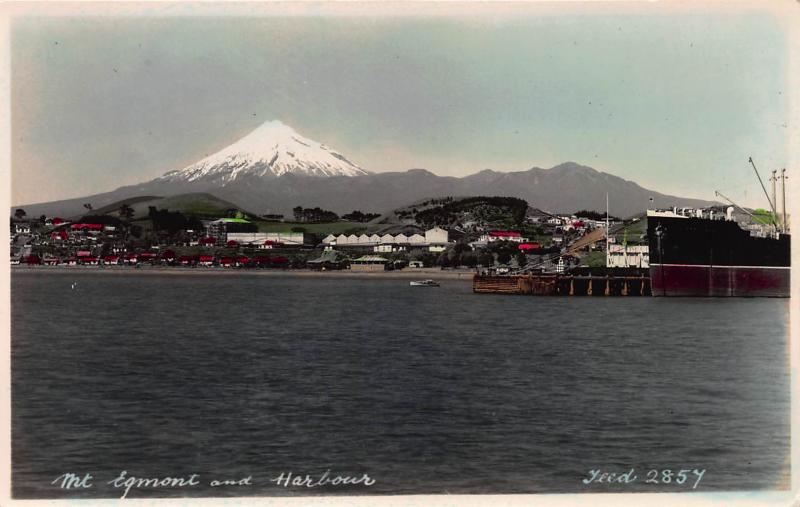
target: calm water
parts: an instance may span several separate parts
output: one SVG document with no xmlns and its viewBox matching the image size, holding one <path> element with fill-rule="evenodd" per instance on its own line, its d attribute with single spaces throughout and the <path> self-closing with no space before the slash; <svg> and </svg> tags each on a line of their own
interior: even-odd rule
<svg viewBox="0 0 800 507">
<path fill-rule="evenodd" d="M 648 469 L 707 469 L 697 491 L 785 488 L 788 484 L 789 438 L 788 300 L 744 299 L 550 298 L 473 295 L 469 283 L 445 280 L 440 288 L 409 288 L 407 280 L 368 280 L 222 275 L 117 274 L 72 271 L 12 274 L 12 368 L 13 494 L 18 497 L 116 497 L 122 492 L 107 484 L 123 470 L 136 477 L 199 476 L 200 485 L 181 489 L 133 489 L 128 497 L 172 496 L 649 491 L 688 491 L 692 480 L 681 486 L 643 483 Z M 332 474 L 368 475 L 377 482 L 369 487 L 284 488 L 269 481 L 284 472 L 318 476 L 330 468 Z M 591 468 L 620 473 L 634 467 L 639 480 L 627 485 L 598 486 L 581 484 Z M 50 483 L 63 473 L 93 474 L 92 489 L 65 491 Z M 211 488 L 211 479 L 239 479 L 252 475 L 252 485 Z"/>
</svg>

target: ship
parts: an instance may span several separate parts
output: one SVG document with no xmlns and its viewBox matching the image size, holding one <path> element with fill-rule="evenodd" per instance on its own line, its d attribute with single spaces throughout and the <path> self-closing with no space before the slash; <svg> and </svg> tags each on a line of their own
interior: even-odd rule
<svg viewBox="0 0 800 507">
<path fill-rule="evenodd" d="M 779 228 L 761 224 L 748 224 L 734 218 L 733 207 L 724 208 L 717 207 L 705 209 L 674 208 L 670 210 L 647 210 L 647 234 L 649 246 L 649 269 L 653 296 L 756 297 L 790 297 L 790 234 L 782 232 Z"/>
</svg>

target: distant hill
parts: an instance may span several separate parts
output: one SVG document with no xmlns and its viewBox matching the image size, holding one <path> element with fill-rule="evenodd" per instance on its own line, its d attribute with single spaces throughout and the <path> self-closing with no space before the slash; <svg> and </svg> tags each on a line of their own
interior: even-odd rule
<svg viewBox="0 0 800 507">
<path fill-rule="evenodd" d="M 200 217 L 218 217 L 225 214 L 228 209 L 241 209 L 237 204 L 221 199 L 207 193 L 191 193 L 189 194 L 181 194 L 167 197 L 149 196 L 144 196 L 118 200 L 99 208 L 93 207 L 91 212 L 84 208 L 80 213 L 73 216 L 66 216 L 66 218 L 75 218 L 88 214 L 97 215 L 110 214 L 116 216 L 124 203 L 130 206 L 134 212 L 133 219 L 146 217 L 149 212 L 149 207 L 153 206 L 161 210 L 178 211 L 186 215 L 192 215 Z"/>
</svg>

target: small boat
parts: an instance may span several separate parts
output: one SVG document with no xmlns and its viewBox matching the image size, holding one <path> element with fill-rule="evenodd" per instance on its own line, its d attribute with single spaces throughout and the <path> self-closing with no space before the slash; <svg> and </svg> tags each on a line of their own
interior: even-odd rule
<svg viewBox="0 0 800 507">
<path fill-rule="evenodd" d="M 410 286 L 432 287 L 439 287 L 439 283 L 435 282 L 434 280 L 428 279 L 429 280 L 413 281 L 410 282 Z"/>
</svg>

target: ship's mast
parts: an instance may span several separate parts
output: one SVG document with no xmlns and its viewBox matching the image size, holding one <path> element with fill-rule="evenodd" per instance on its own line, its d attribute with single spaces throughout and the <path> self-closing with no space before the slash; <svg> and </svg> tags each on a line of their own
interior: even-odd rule
<svg viewBox="0 0 800 507">
<path fill-rule="evenodd" d="M 780 223 L 780 216 L 778 215 L 776 210 L 777 206 L 776 186 L 777 180 L 777 170 L 773 170 L 770 179 L 771 184 L 772 188 L 772 203 L 774 203 L 773 215 L 776 221 L 776 232 L 779 232 L 781 228 Z"/>
<path fill-rule="evenodd" d="M 609 234 L 610 230 L 609 225 L 609 195 L 607 191 L 606 200 L 607 207 L 606 212 L 606 268 L 610 267 L 609 264 L 610 259 L 609 246 Z"/>
<path fill-rule="evenodd" d="M 782 229 L 784 234 L 789 232 L 788 228 L 788 224 L 786 210 L 786 196 L 785 181 L 788 177 L 785 175 L 786 169 L 782 167 L 781 174 L 782 203 L 782 215 L 781 219 L 782 223 Z"/>
<path fill-rule="evenodd" d="M 775 223 L 777 229 L 777 225 L 775 222 L 776 208 L 774 202 L 771 200 L 769 195 L 757 169 L 752 158 L 753 157 L 749 157 L 749 161 L 753 168 L 761 185 L 768 202 L 769 202 L 773 215 L 773 223 Z"/>
</svg>

